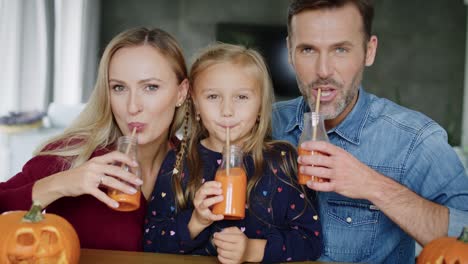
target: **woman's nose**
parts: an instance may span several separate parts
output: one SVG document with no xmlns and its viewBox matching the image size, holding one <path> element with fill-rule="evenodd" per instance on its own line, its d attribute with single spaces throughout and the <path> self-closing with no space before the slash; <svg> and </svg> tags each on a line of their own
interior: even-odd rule
<svg viewBox="0 0 468 264">
<path fill-rule="evenodd" d="M 135 93 L 136 92 L 131 92 L 128 99 L 128 110 L 130 114 L 136 114 L 142 111 L 143 109 L 141 100 L 140 96 Z"/>
</svg>

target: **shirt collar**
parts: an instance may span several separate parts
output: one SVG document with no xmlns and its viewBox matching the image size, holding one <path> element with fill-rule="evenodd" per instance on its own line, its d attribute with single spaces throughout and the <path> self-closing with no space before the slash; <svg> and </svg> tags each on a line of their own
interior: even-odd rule
<svg viewBox="0 0 468 264">
<path fill-rule="evenodd" d="M 329 133 L 335 132 L 339 136 L 353 144 L 358 145 L 360 144 L 361 134 L 365 124 L 370 112 L 370 96 L 361 86 L 359 89 L 358 99 L 355 105 L 351 111 L 342 122 L 328 132 Z"/>
<path fill-rule="evenodd" d="M 330 134 L 334 132 L 341 137 L 346 140 L 356 145 L 360 145 L 360 138 L 362 130 L 369 115 L 370 107 L 370 96 L 361 86 L 359 89 L 358 99 L 355 105 L 352 110 L 344 120 L 336 127 L 326 132 Z M 297 98 L 298 102 L 296 103 L 297 107 L 295 111 L 296 115 L 286 127 L 286 131 L 289 132 L 293 131 L 297 126 L 302 132 L 303 128 L 303 114 L 311 110 L 303 96 Z"/>
<path fill-rule="evenodd" d="M 296 98 L 297 103 L 294 104 L 297 105 L 295 113 L 296 113 L 296 115 L 294 119 L 292 119 L 286 127 L 286 132 L 290 132 L 299 127 L 300 131 L 304 130 L 303 129 L 303 116 L 305 112 L 309 112 L 311 110 L 310 109 L 306 101 L 303 96 L 299 96 L 301 97 Z"/>
</svg>

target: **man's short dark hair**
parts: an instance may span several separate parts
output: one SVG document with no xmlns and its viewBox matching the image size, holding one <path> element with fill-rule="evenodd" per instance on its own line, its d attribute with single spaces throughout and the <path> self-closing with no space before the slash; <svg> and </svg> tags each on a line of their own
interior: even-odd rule
<svg viewBox="0 0 468 264">
<path fill-rule="evenodd" d="M 345 5 L 349 3 L 357 7 L 362 18 L 364 27 L 365 40 L 368 41 L 372 33 L 372 23 L 374 15 L 374 8 L 372 0 L 290 0 L 288 11 L 288 22 L 287 26 L 288 30 L 288 35 L 291 35 L 291 21 L 293 16 L 298 14 L 306 10 L 315 10 L 335 8 L 343 7 Z"/>
</svg>

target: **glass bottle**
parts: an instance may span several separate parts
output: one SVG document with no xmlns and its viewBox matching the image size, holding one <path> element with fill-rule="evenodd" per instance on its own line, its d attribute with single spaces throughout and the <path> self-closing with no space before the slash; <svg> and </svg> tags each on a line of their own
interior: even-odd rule
<svg viewBox="0 0 468 264">
<path fill-rule="evenodd" d="M 304 113 L 303 120 L 304 127 L 298 143 L 298 155 L 323 155 L 322 153 L 315 151 L 309 151 L 301 148 L 300 146 L 303 142 L 308 141 L 324 141 L 329 142 L 327 133 L 325 129 L 324 120 L 324 115 L 316 112 L 308 112 Z M 324 182 L 328 180 L 314 176 L 311 176 L 306 174 L 300 173 L 300 169 L 301 165 L 298 163 L 298 183 L 304 185 L 310 180 L 318 182 Z"/>
<path fill-rule="evenodd" d="M 132 185 L 131 183 L 125 182 L 126 184 L 130 185 L 138 191 L 134 194 L 129 194 L 110 188 L 108 190 L 108 196 L 113 199 L 119 203 L 119 207 L 112 209 L 119 211 L 133 211 L 139 208 L 140 204 L 141 191 L 139 186 Z M 119 136 L 117 149 L 118 151 L 128 155 L 132 160 L 138 161 L 137 156 L 137 137 L 124 136 L 120 137 Z M 113 165 L 119 166 L 127 171 L 131 172 L 141 178 L 139 167 L 131 167 L 126 164 L 117 163 Z"/>
<path fill-rule="evenodd" d="M 214 205 L 212 211 L 215 214 L 223 214 L 225 220 L 239 220 L 244 218 L 245 216 L 246 190 L 247 178 L 245 170 L 243 166 L 243 153 L 239 146 L 232 145 L 228 150 L 225 146 L 223 149 L 223 157 L 222 162 L 215 175 L 215 181 L 221 182 L 222 186 L 224 200 Z"/>
</svg>

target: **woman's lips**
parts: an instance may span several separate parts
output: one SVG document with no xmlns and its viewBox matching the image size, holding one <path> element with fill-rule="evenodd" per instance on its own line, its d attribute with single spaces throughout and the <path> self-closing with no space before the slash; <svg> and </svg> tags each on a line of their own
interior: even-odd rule
<svg viewBox="0 0 468 264">
<path fill-rule="evenodd" d="M 133 131 L 135 128 L 137 133 L 141 133 L 144 129 L 146 126 L 146 124 L 144 123 L 134 122 L 132 122 L 128 124 L 128 127 L 130 131 Z"/>
</svg>

